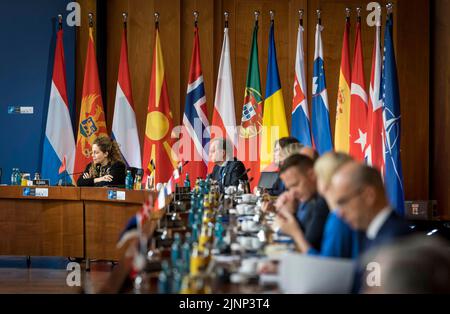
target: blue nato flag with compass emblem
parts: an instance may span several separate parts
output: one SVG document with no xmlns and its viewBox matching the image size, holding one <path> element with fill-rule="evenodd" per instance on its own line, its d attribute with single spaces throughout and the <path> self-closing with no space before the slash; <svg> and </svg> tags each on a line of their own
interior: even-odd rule
<svg viewBox="0 0 450 314">
<path fill-rule="evenodd" d="M 385 185 L 391 205 L 399 215 L 404 216 L 404 190 L 402 168 L 400 153 L 400 102 L 395 55 L 392 37 L 393 19 L 390 13 L 386 22 L 384 41 L 384 52 L 383 69 L 381 89 L 381 93 L 383 96 L 383 117 L 385 129 Z"/>
</svg>

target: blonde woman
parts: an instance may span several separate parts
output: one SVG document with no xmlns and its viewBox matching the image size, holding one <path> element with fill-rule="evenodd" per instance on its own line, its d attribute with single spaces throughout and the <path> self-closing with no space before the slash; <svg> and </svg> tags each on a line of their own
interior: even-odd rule
<svg viewBox="0 0 450 314">
<path fill-rule="evenodd" d="M 280 227 L 281 231 L 291 236 L 295 242 L 299 251 L 313 255 L 348 258 L 356 258 L 359 253 L 360 234 L 349 227 L 337 214 L 335 205 L 330 193 L 331 185 L 331 179 L 338 169 L 348 162 L 352 161 L 351 157 L 343 153 L 329 152 L 318 159 L 314 165 L 314 171 L 316 175 L 318 192 L 325 198 L 331 210 L 326 222 L 322 238 L 322 242 L 320 251 L 313 248 L 306 239 L 293 214 L 286 211 L 279 212 L 276 222 Z"/>
</svg>

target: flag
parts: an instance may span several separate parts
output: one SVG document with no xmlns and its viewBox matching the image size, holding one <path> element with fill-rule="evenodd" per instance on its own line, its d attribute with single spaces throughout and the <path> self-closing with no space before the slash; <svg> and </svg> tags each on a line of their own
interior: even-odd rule
<svg viewBox="0 0 450 314">
<path fill-rule="evenodd" d="M 121 247 L 130 239 L 139 237 L 142 227 L 150 218 L 150 214 L 152 209 L 150 201 L 146 200 L 139 211 L 129 219 L 125 227 L 122 231 L 119 237 L 119 240 L 117 244 L 117 248 Z"/>
<path fill-rule="evenodd" d="M 349 16 L 348 18 L 347 16 L 345 26 L 343 40 L 341 55 L 341 60 L 339 80 L 337 99 L 335 134 L 335 150 L 341 152 L 348 153 L 349 151 L 350 118 L 350 84 L 351 80 L 350 63 L 349 44 L 350 22 Z"/>
<path fill-rule="evenodd" d="M 394 46 L 392 36 L 393 20 L 392 13 L 387 17 L 384 39 L 384 56 L 381 92 L 383 96 L 383 117 L 386 137 L 385 138 L 386 153 L 385 162 L 385 184 L 389 199 L 391 204 L 399 214 L 403 216 L 404 212 L 404 190 L 402 168 L 400 153 L 400 140 L 401 136 L 400 121 L 401 117 L 400 112 L 400 99 L 398 85 Z"/>
<path fill-rule="evenodd" d="M 358 21 L 356 25 L 356 31 L 355 48 L 352 72 L 351 81 L 350 120 L 350 131 L 349 154 L 357 160 L 361 161 L 365 161 L 367 156 L 365 154 L 367 142 L 367 97 L 364 76 L 364 63 L 361 39 L 361 26 L 360 17 L 358 17 Z"/>
<path fill-rule="evenodd" d="M 114 112 L 112 126 L 112 138 L 117 141 L 124 160 L 129 167 L 141 168 L 140 144 L 139 140 L 134 107 L 128 61 L 126 27 L 124 25 L 120 55 L 118 78 L 116 90 L 116 94 Z"/>
<path fill-rule="evenodd" d="M 173 123 L 173 119 L 170 107 L 164 64 L 158 26 L 156 24 L 155 31 L 155 41 L 151 79 L 145 133 L 143 159 L 143 164 L 142 168 L 148 170 L 144 172 L 143 182 L 147 182 L 147 176 L 151 175 L 150 169 L 155 170 L 155 184 L 165 182 L 170 178 L 171 174 L 177 163 L 172 155 L 172 147 L 175 141 L 172 137 Z M 154 165 L 150 163 L 153 161 Z"/>
<path fill-rule="evenodd" d="M 82 100 L 80 112 L 79 127 L 76 145 L 76 152 L 74 172 L 79 173 L 83 172 L 88 163 L 91 162 L 91 152 L 93 143 L 98 136 L 107 136 L 107 132 L 102 100 L 101 91 L 96 60 L 93 33 L 93 28 L 89 26 L 89 36 L 86 61 L 82 94 Z M 73 178 L 76 180 L 79 175 L 77 175 Z"/>
<path fill-rule="evenodd" d="M 252 169 L 250 175 L 255 179 L 250 182 L 251 190 L 257 185 L 260 175 L 260 135 L 262 123 L 263 103 L 261 92 L 260 74 L 258 58 L 258 44 L 257 40 L 258 26 L 258 21 L 255 21 L 252 37 L 252 42 L 250 52 L 244 96 L 244 102 L 239 130 L 238 151 L 238 159 L 244 163 L 246 169 Z"/>
<path fill-rule="evenodd" d="M 227 138 L 233 145 L 233 151 L 237 145 L 237 137 L 235 113 L 234 95 L 230 56 L 230 48 L 228 31 L 228 27 L 224 27 L 224 36 L 217 80 L 213 114 L 211 126 L 211 140 L 218 137 Z M 209 174 L 215 165 L 209 160 L 208 169 Z M 214 129 L 220 130 L 221 134 L 215 134 Z"/>
<path fill-rule="evenodd" d="M 43 149 L 42 178 L 49 179 L 52 185 L 57 183 L 62 173 L 66 176 L 71 176 L 73 172 L 75 156 L 75 143 L 71 120 L 67 94 L 65 66 L 63 42 L 63 29 L 58 29 L 57 36 L 52 79 L 44 142 Z M 61 173 L 59 170 L 64 163 L 64 169 Z M 69 177 L 67 182 L 71 182 L 73 178 Z"/>
<path fill-rule="evenodd" d="M 66 156 L 64 155 L 62 163 L 59 169 L 58 174 L 60 174 L 64 173 L 67 169 L 66 160 Z"/>
<path fill-rule="evenodd" d="M 275 141 L 281 138 L 289 135 L 286 119 L 283 96 L 281 86 L 278 69 L 275 43 L 274 36 L 274 22 L 272 19 L 269 37 L 269 43 L 268 60 L 266 86 L 265 100 L 263 118 L 263 126 L 261 142 L 260 169 L 264 169 L 272 163 L 273 149 Z"/>
<path fill-rule="evenodd" d="M 295 67 L 295 72 L 293 92 L 292 119 L 292 135 L 295 137 L 304 145 L 312 147 L 309 116 L 306 92 L 306 86 L 305 65 L 304 61 L 303 38 L 304 29 L 302 25 L 299 25 L 297 37 L 297 43 Z"/>
<path fill-rule="evenodd" d="M 368 136 L 367 153 L 370 157 L 368 163 L 378 169 L 384 174 L 384 133 L 383 118 L 382 101 L 380 92 L 381 76 L 381 58 L 380 39 L 381 27 L 379 19 L 377 22 L 376 29 L 375 40 L 372 57 L 372 64 L 370 84 L 370 93 L 368 111 Z"/>
<path fill-rule="evenodd" d="M 209 145 L 209 126 L 206 101 L 203 78 L 200 59 L 200 48 L 198 30 L 196 25 L 194 31 L 194 38 L 193 49 L 190 67 L 185 105 L 185 109 L 183 117 L 183 125 L 181 141 L 182 149 L 180 161 L 190 161 L 183 169 L 183 179 L 188 172 L 192 181 L 198 177 L 205 178 L 207 173 L 207 162 L 208 154 L 207 149 Z"/>
<path fill-rule="evenodd" d="M 321 155 L 333 149 L 331 135 L 328 100 L 323 55 L 323 48 L 321 34 L 323 26 L 319 24 L 316 25 L 315 42 L 315 49 L 313 71 L 312 94 L 312 128 L 315 146 L 317 151 Z"/>
</svg>

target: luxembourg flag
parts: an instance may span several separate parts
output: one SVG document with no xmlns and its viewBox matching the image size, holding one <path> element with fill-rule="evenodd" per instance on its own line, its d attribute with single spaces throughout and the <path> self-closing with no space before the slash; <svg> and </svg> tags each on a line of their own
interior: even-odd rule
<svg viewBox="0 0 450 314">
<path fill-rule="evenodd" d="M 119 69 L 114 112 L 112 128 L 112 137 L 116 140 L 119 145 L 121 153 L 127 165 L 131 167 L 141 168 L 141 158 L 140 145 L 132 96 L 131 81 L 129 71 L 127 50 L 126 27 L 125 23 L 122 38 Z"/>
<path fill-rule="evenodd" d="M 312 147 L 309 116 L 306 94 L 306 86 L 303 44 L 303 35 L 304 29 L 302 25 L 299 25 L 297 37 L 297 42 L 294 85 L 293 92 L 292 119 L 292 135 L 295 137 L 304 145 Z"/>
<path fill-rule="evenodd" d="M 69 112 L 67 92 L 63 42 L 63 31 L 60 25 L 57 36 L 52 80 L 44 143 L 43 151 L 42 178 L 50 180 L 50 184 L 55 185 L 61 178 L 67 183 L 73 182 L 72 173 L 73 173 L 75 156 L 75 143 L 70 114 Z M 59 175 L 59 169 L 65 159 L 66 165 L 64 172 Z"/>
<path fill-rule="evenodd" d="M 228 32 L 228 27 L 226 26 L 224 30 L 224 36 L 222 49 L 217 80 L 216 90 L 211 128 L 211 140 L 217 137 L 226 137 L 233 145 L 235 150 L 237 146 L 237 136 L 234 99 L 232 74 L 230 56 L 230 48 Z M 214 164 L 209 160 L 208 168 L 208 172 L 212 171 Z M 215 134 L 215 130 L 220 132 L 220 134 Z"/>
<path fill-rule="evenodd" d="M 314 139 L 314 143 L 319 154 L 321 155 L 333 149 L 331 135 L 328 100 L 325 75 L 323 52 L 321 33 L 324 27 L 318 23 L 316 26 L 315 43 L 314 66 L 313 71 L 312 94 L 312 128 Z"/>
</svg>

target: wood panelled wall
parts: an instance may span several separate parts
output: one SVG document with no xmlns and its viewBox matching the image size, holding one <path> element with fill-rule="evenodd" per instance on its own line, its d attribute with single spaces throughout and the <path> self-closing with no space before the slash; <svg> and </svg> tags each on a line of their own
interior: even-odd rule
<svg viewBox="0 0 450 314">
<path fill-rule="evenodd" d="M 432 126 L 431 130 L 432 148 L 432 155 L 430 169 L 431 172 L 430 197 L 437 200 L 442 213 L 446 214 L 446 218 L 450 220 L 450 111 L 450 94 L 449 90 L 450 84 L 450 20 L 447 13 L 450 12 L 450 0 L 434 0 L 432 7 L 432 45 L 431 49 L 432 53 L 431 64 L 432 71 L 431 82 L 431 90 Z"/>
<path fill-rule="evenodd" d="M 122 24 L 122 12 L 128 12 L 129 17 L 128 30 L 129 58 L 134 101 L 140 134 L 142 142 L 145 126 L 154 36 L 154 12 L 160 12 L 160 32 L 171 105 L 176 124 L 180 123 L 184 108 L 184 101 L 193 41 L 193 11 L 199 11 L 199 25 L 202 66 L 205 83 L 209 117 L 211 118 L 218 65 L 223 36 L 224 11 L 229 12 L 229 29 L 236 112 L 236 120 L 240 121 L 251 37 L 255 10 L 261 11 L 258 36 L 261 79 L 264 95 L 268 49 L 268 36 L 270 24 L 269 10 L 275 11 L 275 36 L 280 76 L 288 121 L 290 121 L 297 27 L 298 27 L 298 9 L 304 9 L 305 41 L 307 68 L 308 99 L 311 100 L 311 83 L 316 15 L 316 9 L 322 9 L 324 56 L 332 129 L 334 133 L 335 112 L 342 40 L 345 17 L 344 9 L 348 6 L 352 9 L 350 47 L 352 61 L 356 19 L 355 7 L 362 6 L 362 35 L 366 85 L 368 89 L 374 36 L 374 28 L 364 23 L 368 13 L 366 7 L 368 0 L 132 0 L 106 0 L 106 23 L 107 34 L 106 47 L 106 60 L 107 87 L 105 105 L 108 128 L 111 128 L 117 77 Z M 429 2 L 421 0 L 395 0 L 394 5 L 394 35 L 400 88 L 402 117 L 402 156 L 407 199 L 429 199 L 429 167 Z M 78 51 L 79 58 L 77 74 L 82 74 L 85 55 L 87 25 L 86 18 L 87 13 L 82 4 L 83 23 L 80 29 Z M 78 77 L 78 105 L 80 101 L 82 75 Z M 95 8 L 95 0 L 84 0 L 87 8 Z M 379 2 L 384 6 L 385 0 Z"/>
</svg>

